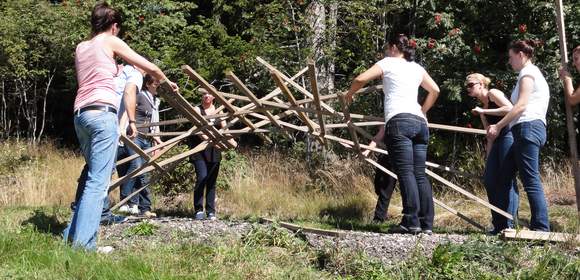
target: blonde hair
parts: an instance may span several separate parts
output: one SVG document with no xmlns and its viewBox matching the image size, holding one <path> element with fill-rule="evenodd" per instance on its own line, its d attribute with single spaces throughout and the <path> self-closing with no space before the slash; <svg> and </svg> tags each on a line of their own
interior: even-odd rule
<svg viewBox="0 0 580 280">
<path fill-rule="evenodd" d="M 486 89 L 489 88 L 490 82 L 491 84 L 491 79 L 479 73 L 472 73 L 466 77 L 466 84 L 469 79 L 473 80 L 474 79 L 480 81 L 482 84 Z"/>
</svg>

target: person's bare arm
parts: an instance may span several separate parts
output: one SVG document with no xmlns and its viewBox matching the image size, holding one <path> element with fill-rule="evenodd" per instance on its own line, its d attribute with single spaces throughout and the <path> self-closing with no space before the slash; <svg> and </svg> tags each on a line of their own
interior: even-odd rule
<svg viewBox="0 0 580 280">
<path fill-rule="evenodd" d="M 356 92 L 363 87 L 370 81 L 380 78 L 382 75 L 382 69 L 376 64 L 361 74 L 356 77 L 353 81 L 350 88 L 347 92 L 345 98 L 347 103 L 351 103 L 353 101 L 353 97 Z"/>
<path fill-rule="evenodd" d="M 168 80 L 164 73 L 161 70 L 161 69 L 154 64 L 150 62 L 134 51 L 122 40 L 113 35 L 108 38 L 108 42 L 114 54 L 120 57 L 125 61 L 130 64 L 138 67 L 142 69 L 147 73 L 151 75 L 162 83 L 168 82 L 175 92 L 179 89 L 176 84 Z"/>
<path fill-rule="evenodd" d="M 135 119 L 136 115 L 135 110 L 136 112 L 136 98 L 138 87 L 134 83 L 130 82 L 125 85 L 123 96 L 123 100 L 125 108 L 125 112 L 128 118 L 129 126 L 130 129 L 128 137 L 133 138 L 137 137 L 138 133 L 136 126 Z"/>
<path fill-rule="evenodd" d="M 421 83 L 421 87 L 426 90 L 428 94 L 424 101 L 421 109 L 424 115 L 425 115 L 426 117 L 427 113 L 434 104 L 439 95 L 440 90 L 438 86 L 428 73 L 425 71 L 423 75 L 423 78 Z"/>
<path fill-rule="evenodd" d="M 504 116 L 512 110 L 513 106 L 512 104 L 505 96 L 500 90 L 493 89 L 488 92 L 491 100 L 498 105 L 498 108 L 490 109 L 485 109 L 478 107 L 474 108 L 472 111 L 476 113 L 488 115 L 500 116 Z"/>
<path fill-rule="evenodd" d="M 512 121 L 521 115 L 525 110 L 528 104 L 529 98 L 533 90 L 534 83 L 534 79 L 530 76 L 523 76 L 520 81 L 518 100 L 514 105 L 511 111 L 502 118 L 498 123 L 494 125 L 490 125 L 487 130 L 488 136 L 492 140 L 496 138 L 501 130 L 506 126 Z"/>
<path fill-rule="evenodd" d="M 564 89 L 565 97 L 568 101 L 570 105 L 577 105 L 580 101 L 580 85 L 575 91 L 574 89 L 572 79 L 570 73 L 563 67 L 561 67 L 559 73 L 560 78 L 562 81 Z"/>
<path fill-rule="evenodd" d="M 370 147 L 373 148 L 377 147 L 378 143 L 382 142 L 382 141 L 384 137 L 385 130 L 385 126 L 383 125 L 382 125 L 377 133 L 373 138 L 373 139 L 369 144 Z M 362 154 L 366 157 L 370 154 L 370 150 L 366 149 Z"/>
</svg>

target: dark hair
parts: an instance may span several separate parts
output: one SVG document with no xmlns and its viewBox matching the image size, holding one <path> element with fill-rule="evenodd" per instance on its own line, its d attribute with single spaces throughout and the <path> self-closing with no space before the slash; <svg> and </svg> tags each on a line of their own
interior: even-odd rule
<svg viewBox="0 0 580 280">
<path fill-rule="evenodd" d="M 528 58 L 533 58 L 534 54 L 534 49 L 537 45 L 536 41 L 530 40 L 518 40 L 511 43 L 509 49 L 517 53 L 517 52 L 521 52 L 525 54 Z"/>
<path fill-rule="evenodd" d="M 102 2 L 94 6 L 91 16 L 91 36 L 95 36 L 109 29 L 113 24 L 117 23 L 120 29 L 122 22 L 122 18 L 120 13 L 112 8 L 106 2 Z"/>
<path fill-rule="evenodd" d="M 155 80 L 155 79 L 152 75 L 148 74 L 146 74 L 143 79 L 143 86 L 145 87 L 150 84 L 154 82 Z"/>
<path fill-rule="evenodd" d="M 404 57 L 407 61 L 414 61 L 415 59 L 415 49 L 414 44 L 411 44 L 410 39 L 409 41 L 408 37 L 403 34 L 399 34 L 390 38 L 388 41 L 388 45 L 392 46 L 396 46 L 399 51 L 403 53 Z"/>
</svg>

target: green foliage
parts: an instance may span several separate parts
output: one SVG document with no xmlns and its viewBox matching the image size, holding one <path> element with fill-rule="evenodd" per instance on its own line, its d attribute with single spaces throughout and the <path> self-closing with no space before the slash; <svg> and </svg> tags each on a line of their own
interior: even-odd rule
<svg viewBox="0 0 580 280">
<path fill-rule="evenodd" d="M 369 0 L 340 1 L 320 1 L 329 15 L 330 5 L 337 4 L 337 21 L 335 29 L 326 29 L 327 35 L 334 38 L 323 45 L 325 55 L 317 63 L 334 63 L 336 89 L 345 90 L 354 77 L 382 58 L 386 38 L 398 33 L 408 33 L 417 42 L 417 61 L 425 67 L 442 89 L 441 95 L 429 115 L 430 122 L 481 128 L 479 118 L 469 113 L 476 101 L 466 97 L 463 84 L 465 76 L 474 71 L 492 77 L 492 86 L 510 94 L 517 75 L 507 66 L 507 45 L 514 39 L 536 39 L 543 45 L 537 49 L 536 62 L 548 80 L 552 94 L 548 116 L 548 139 L 543 157 L 560 158 L 566 154 L 565 118 L 561 86 L 556 74 L 559 63 L 559 48 L 554 16 L 554 2 L 545 0 L 519 1 L 452 0 L 448 1 L 391 1 Z M 122 12 L 125 18 L 122 37 L 135 50 L 149 57 L 167 73 L 171 79 L 178 81 L 186 98 L 194 104 L 200 101 L 194 90 L 195 86 L 178 68 L 183 64 L 190 65 L 215 86 L 224 91 L 236 91 L 225 79 L 224 70 L 233 70 L 257 96 L 263 96 L 275 87 L 267 70 L 255 61 L 254 56 L 261 56 L 284 72 L 294 73 L 303 67 L 307 58 L 314 53 L 307 39 L 313 33 L 307 22 L 307 9 L 314 1 L 251 0 L 213 1 L 146 0 L 142 1 L 116 0 L 111 4 Z M 0 89 L 7 102 L 0 105 L 0 137 L 24 136 L 37 137 L 43 131 L 68 143 L 76 143 L 71 110 L 76 90 L 74 67 L 74 51 L 76 44 L 89 37 L 89 15 L 94 1 L 54 1 L 12 0 L 1 2 L 0 9 L 3 19 L 0 23 Z M 459 168 L 471 169 L 473 165 L 463 155 L 479 144 L 473 137 L 455 134 L 451 137 L 436 132 L 432 135 L 429 158 L 439 163 L 455 165 Z M 565 1 L 566 23 L 569 49 L 580 41 L 580 18 L 573 14 L 580 9 L 579 1 Z M 382 116 L 379 95 L 360 96 L 351 108 L 353 112 Z M 178 117 L 177 112 L 171 111 L 163 114 L 164 119 Z M 302 141 L 305 136 L 299 135 L 296 140 Z M 44 101 L 48 112 L 43 114 Z M 327 27 L 332 24 L 327 16 Z"/>
<path fill-rule="evenodd" d="M 150 236 L 154 235 L 159 228 L 159 226 L 148 221 L 143 221 L 136 225 L 130 227 L 125 230 L 125 235 L 130 236 Z"/>
<path fill-rule="evenodd" d="M 221 190 L 228 190 L 232 184 L 231 180 L 234 179 L 246 176 L 249 170 L 247 157 L 241 153 L 235 150 L 229 150 L 222 152 L 222 159 L 220 163 L 220 167 L 219 174 L 217 181 L 217 188 Z"/>
</svg>

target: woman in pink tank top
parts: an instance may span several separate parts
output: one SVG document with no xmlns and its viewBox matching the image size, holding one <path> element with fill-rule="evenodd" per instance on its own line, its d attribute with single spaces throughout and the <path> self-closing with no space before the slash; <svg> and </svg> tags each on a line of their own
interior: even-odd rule
<svg viewBox="0 0 580 280">
<path fill-rule="evenodd" d="M 127 44 L 117 37 L 122 21 L 119 13 L 105 3 L 95 5 L 91 15 L 92 34 L 90 40 L 79 43 L 75 53 L 75 61 L 79 86 L 74 107 L 74 119 L 75 129 L 86 163 L 78 181 L 77 192 L 73 216 L 69 225 L 64 232 L 64 240 L 72 242 L 73 247 L 89 250 L 95 250 L 98 229 L 112 171 L 114 166 L 119 132 L 116 113 L 120 103 L 122 93 L 115 93 L 114 78 L 117 74 L 117 69 L 114 57 L 118 56 L 128 63 L 140 68 L 162 82 L 167 82 L 176 92 L 178 88 L 175 83 L 170 82 L 160 69 L 132 50 Z M 135 117 L 135 95 L 126 94 L 123 98 L 132 131 L 136 136 Z"/>
</svg>

